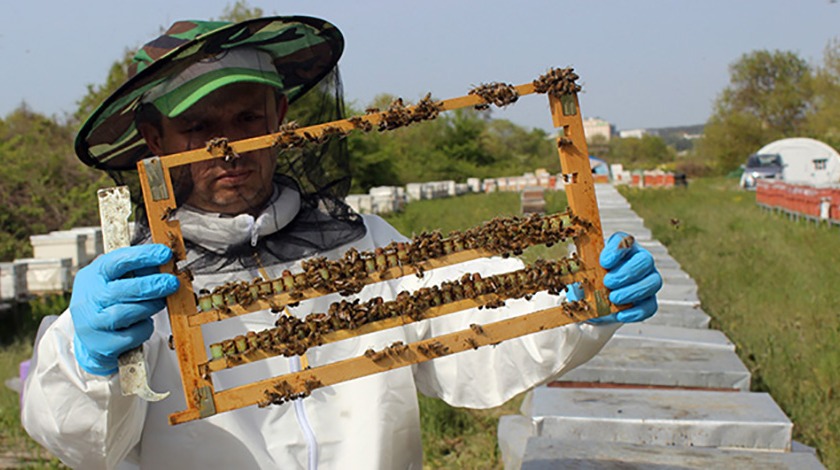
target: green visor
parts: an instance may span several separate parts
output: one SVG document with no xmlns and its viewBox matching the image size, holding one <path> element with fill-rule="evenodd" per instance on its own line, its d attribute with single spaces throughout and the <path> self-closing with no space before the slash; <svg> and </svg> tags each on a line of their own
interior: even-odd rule
<svg viewBox="0 0 840 470">
<path fill-rule="evenodd" d="M 283 90 L 283 82 L 273 65 L 270 57 L 267 53 L 251 48 L 239 48 L 223 53 L 218 57 L 200 61 L 192 65 L 176 76 L 157 86 L 144 95 L 142 102 L 150 102 L 162 113 L 170 118 L 178 116 L 204 97 L 222 87 L 233 83 L 246 82 L 264 84 Z"/>
<path fill-rule="evenodd" d="M 249 82 L 265 84 L 278 88 L 292 103 L 315 85 L 334 69 L 343 50 L 344 42 L 341 33 L 331 24 L 323 20 L 309 17 L 292 16 L 261 18 L 237 23 L 190 21 L 176 22 L 164 35 L 147 44 L 138 51 L 129 70 L 129 79 L 100 105 L 81 127 L 75 142 L 76 155 L 87 165 L 104 170 L 130 170 L 136 168 L 136 161 L 153 156 L 134 125 L 134 114 L 141 103 L 153 103 L 165 116 L 174 117 L 188 109 L 206 95 L 223 86 L 238 82 Z"/>
</svg>

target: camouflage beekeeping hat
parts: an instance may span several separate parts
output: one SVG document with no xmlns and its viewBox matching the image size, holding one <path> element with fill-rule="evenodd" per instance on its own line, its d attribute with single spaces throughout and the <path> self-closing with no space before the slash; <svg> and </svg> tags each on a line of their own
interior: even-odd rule
<svg viewBox="0 0 840 470">
<path fill-rule="evenodd" d="M 82 125 L 75 142 L 76 155 L 87 165 L 104 170 L 129 170 L 135 168 L 136 162 L 152 155 L 135 126 L 134 115 L 140 103 L 151 102 L 170 117 L 176 115 L 216 88 L 238 81 L 265 83 L 280 88 L 291 102 L 313 87 L 334 68 L 343 50 L 344 42 L 339 30 L 325 20 L 300 16 L 258 18 L 237 23 L 198 21 L 183 21 L 175 23 L 161 36 L 142 47 L 135 55 L 128 73 L 129 79 L 103 102 Z M 244 49 L 256 50 L 256 59 L 245 60 L 245 65 L 235 63 L 227 69 L 196 73 L 196 64 L 214 62 L 228 55 L 243 55 L 231 52 Z M 175 78 L 181 81 L 172 85 Z"/>
</svg>

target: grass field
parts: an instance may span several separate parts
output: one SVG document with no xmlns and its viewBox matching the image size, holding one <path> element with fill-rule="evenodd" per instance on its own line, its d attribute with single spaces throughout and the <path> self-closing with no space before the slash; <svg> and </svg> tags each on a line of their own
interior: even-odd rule
<svg viewBox="0 0 840 470">
<path fill-rule="evenodd" d="M 622 190 L 636 212 L 643 218 L 655 237 L 668 247 L 670 253 L 697 282 L 703 308 L 713 319 L 713 327 L 721 330 L 736 344 L 738 353 L 753 373 L 753 390 L 769 392 L 794 423 L 794 438 L 817 448 L 826 468 L 840 468 L 840 291 L 840 228 L 788 220 L 785 216 L 762 211 L 755 203 L 754 193 L 737 190 L 737 181 L 725 179 L 693 180 L 687 190 Z M 670 220 L 679 219 L 678 229 Z"/>
<path fill-rule="evenodd" d="M 737 346 L 738 352 L 753 374 L 753 390 L 770 392 L 795 424 L 795 438 L 818 449 L 827 468 L 840 468 L 840 322 L 840 297 L 835 286 L 840 285 L 840 265 L 833 258 L 840 250 L 840 229 L 789 220 L 779 215 L 764 212 L 754 204 L 754 194 L 739 191 L 730 179 L 693 180 L 688 190 L 622 190 L 639 215 L 697 283 L 704 310 L 713 317 L 714 327 L 724 331 Z M 496 427 L 499 415 L 517 413 L 521 396 L 496 409 L 479 411 L 453 408 L 440 401 L 421 397 L 425 468 L 501 468 L 496 442 Z M 512 215 L 518 212 L 518 195 L 497 193 L 412 203 L 404 212 L 387 218 L 405 235 L 438 228 L 443 232 L 470 227 L 497 215 Z M 29 356 L 36 318 L 47 312 L 60 311 L 66 300 L 61 298 L 39 303 L 18 319 L 18 324 L 0 329 L 0 382 L 17 375 L 18 362 Z M 0 455 L 36 455 L 30 465 L 47 468 L 58 465 L 44 456 L 20 428 L 16 394 L 0 386 Z M 566 205 L 562 193 L 549 193 L 548 206 L 550 211 L 562 210 Z M 557 253 L 527 252 L 529 258 Z M 678 229 L 671 221 L 679 220 Z"/>
</svg>

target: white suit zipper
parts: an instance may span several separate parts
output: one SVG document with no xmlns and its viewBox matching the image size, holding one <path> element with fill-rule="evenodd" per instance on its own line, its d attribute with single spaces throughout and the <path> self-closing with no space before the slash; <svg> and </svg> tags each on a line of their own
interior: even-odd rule
<svg viewBox="0 0 840 470">
<path fill-rule="evenodd" d="M 315 435 L 310 425 L 302 399 L 298 399 L 293 402 L 294 404 L 297 420 L 306 440 L 308 452 L 308 466 L 309 470 L 317 470 L 318 456 L 318 446 Z M 292 372 L 297 372 L 302 370 L 300 356 L 295 356 L 290 359 L 290 367 Z"/>
</svg>

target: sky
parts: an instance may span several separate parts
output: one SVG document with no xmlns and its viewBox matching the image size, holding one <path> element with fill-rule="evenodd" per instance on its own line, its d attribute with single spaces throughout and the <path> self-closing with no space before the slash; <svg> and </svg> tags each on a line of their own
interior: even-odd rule
<svg viewBox="0 0 840 470">
<path fill-rule="evenodd" d="M 729 66 L 744 54 L 759 49 L 792 51 L 816 67 L 821 64 L 825 47 L 833 40 L 840 40 L 840 4 L 829 0 L 584 0 L 572 1 L 428 0 L 419 1 L 327 0 L 249 1 L 247 6 L 262 8 L 265 14 L 300 14 L 326 18 L 343 32 L 347 46 L 340 63 L 346 99 L 363 109 L 380 93 L 389 93 L 413 102 L 430 92 L 439 99 L 461 96 L 473 87 L 486 82 L 527 83 L 553 67 L 574 66 L 584 90 L 580 97 L 584 117 L 600 117 L 613 123 L 619 130 L 701 124 L 710 116 L 715 99 L 729 82 Z M 234 0 L 138 0 L 24 1 L 2 0 L 0 7 L 0 91 L 0 117 L 5 116 L 24 102 L 34 111 L 59 118 L 73 113 L 90 84 L 103 84 L 110 66 L 128 50 L 135 50 L 177 20 L 218 18 Z M 527 127 L 552 128 L 546 97 L 529 96 L 503 110 L 493 110 L 493 115 Z"/>
</svg>

